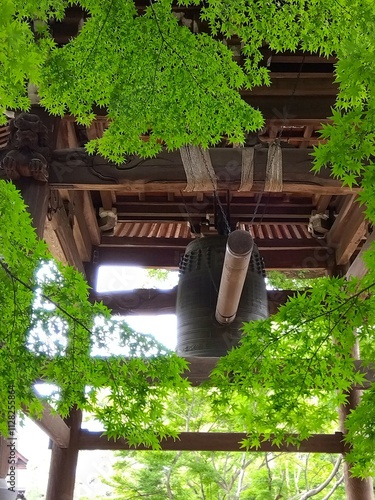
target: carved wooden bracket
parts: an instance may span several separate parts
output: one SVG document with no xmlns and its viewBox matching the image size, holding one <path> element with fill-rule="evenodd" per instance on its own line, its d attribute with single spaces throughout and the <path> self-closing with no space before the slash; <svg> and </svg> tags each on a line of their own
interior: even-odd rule
<svg viewBox="0 0 375 500">
<path fill-rule="evenodd" d="M 23 177 L 31 177 L 39 181 L 44 182 L 48 182 L 48 167 L 51 157 L 51 152 L 47 142 L 47 129 L 38 116 L 34 114 L 22 113 L 10 122 L 10 134 L 8 144 L 0 163 L 0 172 L 7 178 L 11 180 L 17 180 Z"/>
</svg>

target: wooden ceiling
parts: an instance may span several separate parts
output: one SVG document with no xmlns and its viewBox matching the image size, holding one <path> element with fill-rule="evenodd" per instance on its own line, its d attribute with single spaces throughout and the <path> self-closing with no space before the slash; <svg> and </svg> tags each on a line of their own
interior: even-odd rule
<svg viewBox="0 0 375 500">
<path fill-rule="evenodd" d="M 262 145 L 255 151 L 254 179 L 251 191 L 239 191 L 241 183 L 241 165 L 245 148 L 213 148 L 209 151 L 218 186 L 216 192 L 185 192 L 187 181 L 179 152 L 162 153 L 153 159 L 143 160 L 131 158 L 126 165 L 117 167 L 99 158 L 63 162 L 67 150 L 56 150 L 50 169 L 50 186 L 60 208 L 47 223 L 47 234 L 51 234 L 50 226 L 58 216 L 66 219 L 64 224 L 55 222 L 54 234 L 66 227 L 67 235 L 57 235 L 60 240 L 69 241 L 69 230 L 73 233 L 76 250 L 66 260 L 83 270 L 83 263 L 136 265 L 152 267 L 177 268 L 185 247 L 193 238 L 206 237 L 223 229 L 223 213 L 232 229 L 239 226 L 250 231 L 259 247 L 267 269 L 297 270 L 304 269 L 314 274 L 333 272 L 339 266 L 348 266 L 356 256 L 367 234 L 367 227 L 362 209 L 356 200 L 357 192 L 343 187 L 324 170 L 317 177 L 311 173 L 311 148 L 302 148 L 297 142 L 282 149 L 283 159 L 283 183 L 281 192 L 265 192 L 267 148 Z M 323 238 L 314 236 L 307 228 L 313 213 L 327 214 L 330 229 Z M 76 149 L 68 149 L 74 155 Z"/>
</svg>

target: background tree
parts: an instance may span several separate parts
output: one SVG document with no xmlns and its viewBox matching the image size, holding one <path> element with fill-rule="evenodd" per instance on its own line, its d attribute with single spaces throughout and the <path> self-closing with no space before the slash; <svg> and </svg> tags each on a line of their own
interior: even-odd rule
<svg viewBox="0 0 375 500">
<path fill-rule="evenodd" d="M 288 276 L 288 272 L 272 271 L 267 271 L 267 287 L 272 289 L 283 290 L 305 290 L 309 288 L 315 284 L 319 278 L 311 278 L 307 277 L 305 272 L 303 270 L 299 271 L 294 271 L 292 277 Z"/>
<path fill-rule="evenodd" d="M 272 498 L 285 498 L 297 500 L 305 500 L 311 497 L 338 500 L 343 498 L 341 459 L 330 455 L 257 453 L 191 452 L 142 452 L 118 452 L 118 459 L 114 466 L 115 473 L 110 480 L 105 482 L 113 487 L 116 500 L 148 498 L 155 500 L 268 500 Z M 187 430 L 201 431 L 214 430 L 228 431 L 234 429 L 224 415 L 219 421 L 213 417 L 207 398 L 206 390 L 193 388 L 187 397 L 168 399 L 168 413 Z"/>
</svg>

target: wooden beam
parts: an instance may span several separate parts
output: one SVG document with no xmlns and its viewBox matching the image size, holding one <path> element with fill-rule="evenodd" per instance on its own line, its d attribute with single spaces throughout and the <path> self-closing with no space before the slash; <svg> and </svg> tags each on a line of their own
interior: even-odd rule
<svg viewBox="0 0 375 500">
<path fill-rule="evenodd" d="M 340 210 L 339 214 L 327 236 L 327 244 L 336 249 L 336 265 L 342 265 L 347 264 L 361 241 L 365 236 L 367 225 L 365 218 L 364 209 L 354 197 L 349 196 Z"/>
<path fill-rule="evenodd" d="M 171 191 L 176 192 L 183 191 L 186 186 L 186 178 L 179 151 L 161 153 L 154 158 L 148 159 L 132 158 L 121 168 L 117 169 L 109 162 L 98 156 L 90 156 L 82 149 L 62 150 L 54 152 L 50 170 L 50 185 L 52 189 L 97 190 L 114 190 L 118 192 L 162 192 Z M 303 195 L 303 193 L 316 193 L 324 195 L 340 195 L 359 191 L 343 187 L 340 181 L 330 178 L 330 169 L 322 169 L 318 175 L 314 175 L 311 171 L 312 163 L 311 150 L 301 148 L 297 149 L 285 148 L 283 152 L 283 183 L 285 192 L 296 193 Z M 242 148 L 210 148 L 209 151 L 213 167 L 218 180 L 218 189 L 236 191 L 240 188 L 242 157 Z M 254 192 L 264 192 L 268 148 L 258 148 L 254 156 Z"/>
<path fill-rule="evenodd" d="M 61 189 L 58 193 L 54 192 L 55 197 L 56 196 L 60 195 L 65 207 L 68 207 L 69 224 L 72 228 L 74 240 L 76 244 L 79 255 L 82 262 L 87 262 L 91 261 L 91 255 L 92 247 L 91 236 L 88 227 L 88 222 L 85 217 L 84 210 L 84 194 L 86 192 Z"/>
<path fill-rule="evenodd" d="M 254 219 L 254 224 L 262 222 L 263 227 L 269 224 L 305 224 L 307 232 L 307 227 L 309 218 L 308 215 L 303 213 L 307 210 L 301 206 L 301 214 L 287 214 L 292 211 L 286 207 L 285 213 L 270 213 L 264 215 L 260 213 L 253 215 L 250 213 L 231 214 L 231 218 L 235 221 L 242 224 L 249 224 L 252 219 Z M 207 213 L 208 217 L 207 218 L 202 206 L 202 211 L 200 212 L 174 214 L 170 215 L 156 212 L 153 217 L 151 214 L 147 215 L 123 216 L 118 220 L 118 224 L 136 223 L 137 222 L 146 224 L 159 223 L 163 222 L 166 223 L 187 222 L 192 223 L 192 221 L 198 223 L 202 222 L 206 223 L 208 218 L 213 219 L 213 214 L 209 210 Z"/>
<path fill-rule="evenodd" d="M 31 216 L 33 225 L 39 238 L 43 238 L 44 228 L 48 210 L 49 197 L 50 191 L 48 183 L 44 183 L 28 178 L 22 178 L 15 182 L 16 187 L 20 190 L 24 201 L 27 206 L 27 209 Z"/>
<path fill-rule="evenodd" d="M 113 205 L 113 193 L 110 191 L 101 191 L 100 194 L 102 204 L 102 208 L 105 210 L 111 210 Z"/>
<path fill-rule="evenodd" d="M 155 315 L 162 314 L 175 314 L 177 293 L 177 286 L 169 290 L 149 289 L 138 289 L 127 291 L 99 293 L 92 290 L 90 293 L 90 301 L 102 302 L 111 309 L 113 314 L 132 315 L 144 315 L 151 314 Z M 267 293 L 269 308 L 269 313 L 272 315 L 276 313 L 279 307 L 287 301 L 289 297 L 294 295 L 297 292 L 286 290 L 268 290 Z"/>
<path fill-rule="evenodd" d="M 46 500 L 73 500 L 77 462 L 78 462 L 79 444 L 79 440 L 82 418 L 82 411 L 74 409 L 71 412 L 66 424 L 70 427 L 70 438 L 68 448 L 61 448 L 53 443 L 52 450 L 48 485 L 47 487 Z"/>
<path fill-rule="evenodd" d="M 333 83 L 333 76 L 331 72 L 308 72 L 304 73 L 300 72 L 282 71 L 271 71 L 270 74 L 271 80 L 274 79 L 299 79 L 303 80 L 328 79 Z"/>
<path fill-rule="evenodd" d="M 209 380 L 212 371 L 220 360 L 222 358 L 216 357 L 204 357 L 184 356 L 184 358 L 187 362 L 188 366 L 181 376 L 189 381 L 192 386 L 196 387 Z M 353 389 L 362 391 L 371 388 L 371 387 L 375 381 L 375 365 L 366 363 L 361 360 L 354 360 L 354 369 L 364 375 L 365 377 L 363 385 L 357 385 L 353 386 Z M 96 361 L 106 366 L 107 360 L 96 358 Z M 45 426 L 47 430 L 43 429 L 48 433 L 48 429 L 52 427 L 48 420 Z M 61 432 L 60 434 L 59 442 L 65 444 L 64 437 L 61 437 Z M 120 361 L 126 363 L 126 358 L 122 358 Z M 48 381 L 37 380 L 38 383 L 44 382 L 48 383 Z M 149 380 L 150 385 L 153 380 Z M 113 356 L 114 360 L 117 356 Z M 56 425 L 60 426 L 60 422 Z M 56 431 L 53 435 L 57 435 Z"/>
<path fill-rule="evenodd" d="M 89 221 L 86 219 L 84 209 L 84 193 L 82 192 L 75 191 L 69 193 L 72 202 L 74 207 L 74 213 L 73 234 L 78 250 L 82 262 L 87 262 L 91 261 L 92 247 L 91 235 L 89 229 Z"/>
<path fill-rule="evenodd" d="M 346 274 L 346 278 L 349 279 L 352 277 L 356 277 L 361 278 L 369 271 L 363 259 L 364 254 L 372 245 L 375 240 L 375 232 L 372 232 L 370 236 L 367 239 L 365 243 L 362 247 L 361 250 L 349 268 Z"/>
<path fill-rule="evenodd" d="M 71 225 L 64 207 L 61 203 L 57 202 L 57 207 L 53 213 L 51 223 L 52 223 L 52 227 L 56 234 L 67 261 L 70 265 L 74 267 L 83 274 L 85 274 L 84 268 L 77 246 L 75 242 Z"/>
<path fill-rule="evenodd" d="M 226 433 L 204 432 L 181 432 L 178 439 L 167 438 L 162 440 L 160 444 L 162 450 L 185 451 L 209 451 L 242 452 L 246 451 L 240 444 L 246 437 L 246 433 Z M 252 452 L 284 452 L 323 453 L 344 453 L 346 449 L 341 431 L 334 434 L 314 434 L 309 438 L 301 442 L 299 446 L 288 444 L 285 441 L 278 446 L 272 444 L 271 440 L 266 440 L 260 443 L 260 446 L 251 448 L 247 451 Z M 85 430 L 81 430 L 79 438 L 79 449 L 82 450 L 147 450 L 151 448 L 141 445 L 134 447 L 130 447 L 125 439 L 119 437 L 116 441 L 109 439 L 100 432 L 92 432 Z"/>
<path fill-rule="evenodd" d="M 93 245 L 98 245 L 100 242 L 101 235 L 97 220 L 95 208 L 94 208 L 91 196 L 89 191 L 83 191 L 82 198 L 83 209 L 82 210 L 83 216 L 86 222 L 88 230 L 90 234 L 90 238 Z"/>
<path fill-rule="evenodd" d="M 163 314 L 175 314 L 177 291 L 177 287 L 169 290 L 149 289 L 140 289 L 127 291 L 104 293 L 98 293 L 91 289 L 90 296 L 90 301 L 102 302 L 112 310 L 113 314 L 128 315 Z"/>
<path fill-rule="evenodd" d="M 203 201 L 198 202 L 193 199 L 187 199 L 187 196 L 173 202 L 148 200 L 143 202 L 127 201 L 123 202 L 119 200 L 116 204 L 118 218 L 119 222 L 126 220 L 137 220 L 137 218 L 154 219 L 161 217 L 172 219 L 186 220 L 190 217 L 201 216 L 208 214 L 214 215 L 215 211 L 214 200 L 212 197 Z M 230 204 L 230 211 L 231 215 L 235 220 L 244 219 L 250 219 L 255 215 L 254 220 L 261 219 L 266 222 L 268 216 L 273 219 L 300 220 L 308 222 L 311 212 L 315 208 L 313 204 L 306 202 L 306 197 L 300 202 L 290 203 L 274 202 L 273 198 L 264 195 L 263 202 L 258 204 L 255 203 L 253 198 L 246 199 L 244 196 L 240 201 L 237 197 L 233 197 Z M 258 214 L 253 214 L 255 207 L 258 207 Z"/>
<path fill-rule="evenodd" d="M 245 90 L 241 92 L 241 95 L 246 96 L 290 96 L 294 91 L 293 95 L 302 96 L 315 96 L 319 95 L 324 96 L 337 96 L 338 84 L 334 82 L 333 76 L 329 73 L 325 73 L 326 78 L 322 79 L 320 77 L 321 73 L 315 73 L 316 77 L 315 79 L 313 73 L 290 73 L 290 78 L 285 78 L 286 73 L 272 73 L 271 86 L 257 86 L 250 90 Z"/>
<path fill-rule="evenodd" d="M 363 209 L 358 207 L 353 215 L 353 218 L 350 225 L 347 227 L 343 233 L 343 237 L 339 245 L 336 250 L 336 261 L 337 265 L 343 265 L 349 263 L 352 256 L 358 247 L 361 241 L 365 236 L 368 223 L 364 218 Z"/>
<path fill-rule="evenodd" d="M 53 409 L 48 404 L 44 404 L 44 407 L 42 415 L 40 419 L 32 418 L 33 422 L 42 430 L 43 430 L 56 445 L 61 448 L 66 448 L 69 446 L 70 436 L 70 429 L 64 421 L 58 414 L 54 413 Z M 27 407 L 23 407 L 23 412 L 29 416 L 29 413 Z"/>
<path fill-rule="evenodd" d="M 303 53 L 297 53 L 301 51 L 292 52 L 275 53 L 267 47 L 262 47 L 261 52 L 264 53 L 264 57 L 271 59 L 271 64 L 279 63 L 286 64 L 291 63 L 300 64 L 302 63 L 307 65 L 310 64 L 333 64 L 337 62 L 337 58 L 332 56 L 326 57 L 315 55 Z"/>
<path fill-rule="evenodd" d="M 330 95 L 312 95 L 307 97 L 299 95 L 293 95 L 293 101 L 287 105 L 288 102 L 276 95 L 252 95 L 250 93 L 247 95 L 243 95 L 243 99 L 249 104 L 258 109 L 260 109 L 265 119 L 280 119 L 284 120 L 293 119 L 320 119 L 331 115 L 331 109 L 334 105 L 336 96 Z"/>
<path fill-rule="evenodd" d="M 45 224 L 43 237 L 47 244 L 48 248 L 51 253 L 53 257 L 64 264 L 68 264 L 68 262 L 65 254 L 56 233 L 50 220 L 46 219 Z"/>
<path fill-rule="evenodd" d="M 316 202 L 316 211 L 319 213 L 324 213 L 327 209 L 331 201 L 332 197 L 329 195 L 321 195 L 323 196 L 318 196 Z"/>
<path fill-rule="evenodd" d="M 183 357 L 189 364 L 188 368 L 183 375 L 193 386 L 198 386 L 204 382 L 209 380 L 212 371 L 220 360 L 220 358 L 214 357 L 191 357 Z M 353 389 L 358 390 L 365 390 L 371 387 L 375 380 L 375 366 L 373 365 L 368 366 L 366 363 L 365 366 L 361 360 L 354 360 L 354 364 L 355 370 L 365 375 L 365 380 L 362 386 L 353 386 Z"/>
<path fill-rule="evenodd" d="M 179 238 L 157 237 L 125 237 L 102 236 L 100 248 L 131 248 L 129 247 L 145 248 L 149 247 L 156 248 L 172 248 L 184 250 L 189 243 L 195 238 Z M 311 238 L 253 238 L 260 251 L 267 250 L 294 249 L 320 249 L 325 247 L 319 239 Z"/>
<path fill-rule="evenodd" d="M 348 214 L 352 208 L 356 198 L 355 194 L 351 193 L 339 199 L 339 204 L 338 213 L 332 226 L 327 236 L 327 239 L 329 246 L 336 247 L 341 239 L 342 233 L 342 225 L 348 222 Z"/>
<path fill-rule="evenodd" d="M 185 251 L 186 246 L 195 238 L 179 238 L 157 237 L 128 237 L 102 236 L 99 248 L 129 248 L 133 247 L 142 248 L 173 248 Z"/>
<path fill-rule="evenodd" d="M 169 269 L 178 269 L 180 260 L 184 254 L 184 249 L 168 248 L 158 248 L 146 247 L 142 248 L 130 247 L 113 248 L 99 247 L 94 248 L 95 256 L 95 263 L 98 265 L 131 265 L 145 267 L 157 267 Z M 325 271 L 334 253 L 333 249 L 327 248 L 323 242 L 321 247 L 312 248 L 266 249 L 261 250 L 261 255 L 264 260 L 266 270 L 287 270 L 310 269 Z"/>
</svg>

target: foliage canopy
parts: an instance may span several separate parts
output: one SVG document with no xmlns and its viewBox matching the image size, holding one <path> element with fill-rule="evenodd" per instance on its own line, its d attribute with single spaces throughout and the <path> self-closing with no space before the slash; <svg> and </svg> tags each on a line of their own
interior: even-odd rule
<svg viewBox="0 0 375 500">
<path fill-rule="evenodd" d="M 254 0 L 209 0 L 202 5 L 198 0 L 180 0 L 179 5 L 201 5 L 201 17 L 208 25 L 208 33 L 195 33 L 180 23 L 172 11 L 172 0 L 153 1 L 141 12 L 137 11 L 134 1 L 108 0 L 77 0 L 74 4 L 83 8 L 86 18 L 79 34 L 63 47 L 57 46 L 49 32 L 48 21 L 63 18 L 65 9 L 73 3 L 68 0 L 4 0 L 2 4 L 0 60 L 0 109 L 24 109 L 29 106 L 25 87 L 30 82 L 38 86 L 42 105 L 52 114 L 72 113 L 83 124 L 92 122 L 97 107 L 106 108 L 111 123 L 103 138 L 91 143 L 89 149 L 119 162 L 126 154 L 153 155 L 164 146 L 172 150 L 186 144 L 199 144 L 204 147 L 218 143 L 223 134 L 235 143 L 243 143 L 246 132 L 260 129 L 263 122 L 261 114 L 241 99 L 239 90 L 270 83 L 268 69 L 261 64 L 261 47 L 266 43 L 274 52 L 300 49 L 326 56 L 334 54 L 338 57 L 336 72 L 340 88 L 333 116 L 333 124 L 325 127 L 323 135 L 331 140 L 317 152 L 317 168 L 326 163 L 333 163 L 333 174 L 353 185 L 374 154 L 373 133 L 375 106 L 373 85 L 375 69 L 373 32 L 375 17 L 372 0 L 313 1 L 295 0 L 261 2 Z M 243 67 L 235 62 L 224 39 L 238 37 L 244 59 Z M 147 143 L 140 138 L 144 134 L 150 134 Z M 344 150 L 341 146 L 344 138 L 348 147 Z"/>
<path fill-rule="evenodd" d="M 0 231 L 0 313 L 2 317 L 0 358 L 0 432 L 7 437 L 8 407 L 8 392 L 11 387 L 15 394 L 17 411 L 26 406 L 32 415 L 41 416 L 42 404 L 33 389 L 36 380 L 41 380 L 55 385 L 55 391 L 43 400 L 52 404 L 61 415 L 66 416 L 74 406 L 89 412 L 103 423 L 108 436 L 126 436 L 130 443 L 145 443 L 158 448 L 159 439 L 166 435 L 176 436 L 175 430 L 165 422 L 163 401 L 170 390 L 184 391 L 187 382 L 179 376 L 186 365 L 185 361 L 166 349 L 151 338 L 132 331 L 125 322 L 111 319 L 109 310 L 101 303 L 91 304 L 88 299 L 88 286 L 81 274 L 72 268 L 53 262 L 44 242 L 38 241 L 22 199 L 12 184 L 0 180 L 0 215 L 3 222 Z"/>
<path fill-rule="evenodd" d="M 274 51 L 301 49 L 339 57 L 335 70 L 340 89 L 330 125 L 324 127 L 322 135 L 328 142 L 315 150 L 316 170 L 328 163 L 334 175 L 350 186 L 361 183 L 370 221 L 375 222 L 375 140 L 375 44 L 374 40 L 375 14 L 372 0 L 293 0 L 260 2 L 255 0 L 206 0 L 201 12 L 209 27 L 209 33 L 194 33 L 180 24 L 171 9 L 172 0 L 161 0 L 148 6 L 140 16 L 131 0 L 79 0 L 74 2 L 88 13 L 79 35 L 62 48 L 57 46 L 49 33 L 48 20 L 62 19 L 69 0 L 3 0 L 0 22 L 0 109 L 28 109 L 27 84 L 37 84 L 42 105 L 52 114 L 72 113 L 83 125 L 91 123 L 96 107 L 106 108 L 111 123 L 104 136 L 87 147 L 117 162 L 127 155 L 153 156 L 164 147 L 174 149 L 186 144 L 215 145 L 224 134 L 233 142 L 242 143 L 246 133 L 262 127 L 262 115 L 242 100 L 238 91 L 269 83 L 268 69 L 260 65 L 260 49 L 265 42 Z M 87 303 L 87 287 L 74 270 L 51 267 L 52 279 L 39 280 L 35 273 L 50 258 L 43 243 L 37 242 L 21 203 L 12 186 L 1 182 L 0 289 L 3 332 L 0 354 L 1 430 L 6 434 L 6 389 L 15 384 L 18 408 L 25 404 L 36 414 L 42 409 L 31 388 L 36 377 L 54 382 L 60 389 L 52 401 L 64 416 L 72 405 L 91 410 L 106 423 L 108 435 L 126 435 L 130 442 L 143 442 L 157 446 L 157 438 L 169 432 L 165 423 L 162 399 L 168 390 L 186 387 L 180 377 L 184 362 L 152 341 L 142 339 L 124 325 L 112 324 L 104 307 Z M 297 431 L 301 438 L 324 427 L 323 416 L 330 421 L 352 383 L 362 384 L 363 377 L 355 371 L 350 353 L 356 333 L 361 343 L 363 360 L 374 363 L 375 355 L 372 339 L 375 319 L 373 291 L 375 280 L 375 251 L 368 255 L 369 273 L 362 282 L 333 279 L 321 280 L 309 294 L 299 294 L 272 319 L 246 326 L 242 345 L 221 361 L 213 376 L 215 406 L 241 420 L 253 445 L 272 434 L 275 443 Z M 348 441 L 354 446 L 350 457 L 357 475 L 366 475 L 374 471 L 375 408 L 373 387 L 366 392 L 359 407 L 348 417 Z M 110 335 L 121 335 L 131 358 L 126 364 L 112 358 L 91 358 L 90 353 L 93 343 L 102 348 Z M 64 339 L 48 350 L 31 332 L 51 328 L 51 318 L 60 318 Z M 243 67 L 237 65 L 223 39 L 238 36 L 245 60 Z M 34 292 L 39 287 L 60 306 L 48 312 L 35 305 Z M 104 406 L 99 391 L 104 384 L 109 388 Z M 93 322 L 96 315 L 103 319 L 98 329 Z M 130 355 L 152 354 L 143 361 Z M 201 4 L 198 0 L 184 0 L 180 4 Z M 147 378 L 158 379 L 159 384 L 148 385 Z M 142 141 L 142 134 L 149 134 L 148 142 Z"/>
<path fill-rule="evenodd" d="M 114 465 L 114 474 L 110 480 L 102 478 L 103 482 L 112 486 L 114 490 L 112 496 L 117 500 L 150 497 L 156 500 L 172 499 L 185 500 L 266 500 L 279 497 L 301 500 L 312 497 L 319 499 L 328 498 L 327 491 L 331 494 L 329 498 L 338 500 L 342 498 L 342 471 L 339 466 L 340 458 L 327 455 L 307 454 L 288 454 L 236 452 L 232 453 L 218 452 L 175 452 L 159 451 L 151 453 L 138 451 L 123 451 L 116 454 L 118 458 Z M 225 413 L 221 413 L 219 418 L 214 419 L 205 390 L 201 388 L 193 388 L 181 397 L 173 395 L 167 401 L 168 412 L 178 426 L 186 431 L 204 432 L 211 431 L 229 432 L 237 429 Z"/>
</svg>

